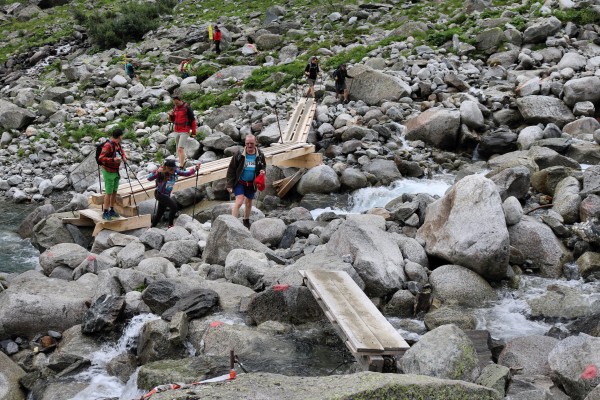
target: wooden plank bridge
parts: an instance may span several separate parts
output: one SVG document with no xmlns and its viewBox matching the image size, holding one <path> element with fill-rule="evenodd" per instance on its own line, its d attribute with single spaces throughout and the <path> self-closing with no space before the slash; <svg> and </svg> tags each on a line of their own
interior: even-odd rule
<svg viewBox="0 0 600 400">
<path fill-rule="evenodd" d="M 104 194 L 95 194 L 89 197 L 90 209 L 79 211 L 79 217 L 63 219 L 63 223 L 68 223 L 80 226 L 95 226 L 93 236 L 103 229 L 122 231 L 143 227 L 149 227 L 151 223 L 151 215 L 138 215 L 137 203 L 153 198 L 155 182 L 145 179 L 132 180 L 131 184 L 126 180 L 118 187 L 115 209 L 123 218 L 111 221 L 103 221 L 100 212 L 104 199 Z M 316 103 L 314 98 L 301 98 L 294 111 L 282 136 L 282 143 L 273 144 L 269 147 L 261 149 L 265 156 L 268 165 L 272 165 L 285 167 L 310 168 L 322 163 L 322 155 L 314 152 L 316 147 L 307 143 L 307 138 L 316 109 Z M 198 174 L 197 184 L 201 185 L 225 178 L 231 157 L 227 157 L 214 161 L 203 163 Z M 196 186 L 196 175 L 188 177 L 180 177 L 172 190 L 177 191 L 191 188 Z"/>
<path fill-rule="evenodd" d="M 393 361 L 393 356 L 400 356 L 410 347 L 397 331 L 386 319 L 371 301 L 346 272 L 342 271 L 320 270 L 301 270 L 300 273 L 303 277 L 306 284 L 329 320 L 350 351 L 364 369 L 369 371 L 382 372 L 387 359 Z"/>
</svg>

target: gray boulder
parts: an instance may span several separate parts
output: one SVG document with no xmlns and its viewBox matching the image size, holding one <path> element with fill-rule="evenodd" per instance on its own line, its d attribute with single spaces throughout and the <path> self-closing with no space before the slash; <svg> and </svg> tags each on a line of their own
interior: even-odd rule
<svg viewBox="0 0 600 400">
<path fill-rule="evenodd" d="M 560 341 L 548 355 L 548 361 L 550 368 L 553 381 L 564 388 L 565 392 L 575 400 L 583 400 L 596 386 L 600 385 L 600 377 L 597 366 L 600 365 L 600 338 L 588 336 L 582 333 L 577 336 L 570 336 Z"/>
<path fill-rule="evenodd" d="M 269 266 L 267 258 L 265 255 L 250 250 L 238 249 L 233 249 L 227 256 L 225 263 L 225 278 L 229 280 L 233 283 L 253 288 L 265 274 Z"/>
<path fill-rule="evenodd" d="M 225 369 L 226 365 L 219 366 L 213 358 L 201 355 L 179 360 L 163 360 L 151 362 L 144 365 L 140 368 L 137 383 L 138 387 L 147 391 L 151 390 L 157 386 L 162 385 L 166 382 L 191 383 L 201 381 L 212 377 L 215 369 L 220 368 Z"/>
<path fill-rule="evenodd" d="M 145 248 L 144 244 L 138 241 L 132 241 L 120 250 L 117 254 L 117 261 L 121 268 L 127 269 L 128 268 L 132 268 L 138 265 L 143 258 L 144 258 Z"/>
<path fill-rule="evenodd" d="M 545 125 L 549 123 L 553 123 L 560 127 L 574 120 L 575 118 L 570 109 L 559 99 L 549 96 L 541 96 L 534 95 L 518 98 L 516 101 L 519 111 L 526 122 L 532 124 L 541 123 Z"/>
<path fill-rule="evenodd" d="M 248 305 L 247 313 L 252 322 L 258 325 L 269 320 L 299 324 L 321 320 L 324 316 L 320 307 L 308 288 L 304 286 L 282 286 L 280 287 L 271 287 L 264 291 L 256 294 L 251 299 Z M 273 305 L 277 303 L 277 313 L 273 312 Z"/>
<path fill-rule="evenodd" d="M 364 167 L 364 171 L 375 176 L 378 181 L 383 185 L 388 185 L 397 180 L 401 179 L 402 177 L 394 160 L 373 159 L 369 164 Z"/>
<path fill-rule="evenodd" d="M 559 182 L 555 190 L 552 209 L 562 216 L 565 223 L 570 224 L 577 222 L 579 219 L 579 213 L 581 202 L 581 198 L 579 194 L 580 190 L 580 185 L 578 180 L 573 177 L 567 177 Z"/>
<path fill-rule="evenodd" d="M 27 238 L 31 237 L 33 233 L 33 229 L 36 224 L 42 220 L 50 216 L 55 210 L 52 204 L 45 204 L 38 207 L 25 218 L 21 223 L 18 229 L 17 233 L 23 238 Z"/>
<path fill-rule="evenodd" d="M 520 150 L 527 150 L 531 147 L 533 143 L 544 138 L 544 134 L 542 128 L 538 125 L 536 126 L 530 126 L 525 128 L 520 131 L 518 136 L 517 143 Z"/>
<path fill-rule="evenodd" d="M 582 278 L 583 278 L 587 281 L 591 281 L 593 280 L 600 281 L 600 253 L 588 251 L 582 255 L 577 259 L 577 265 Z"/>
<path fill-rule="evenodd" d="M 493 181 L 496 186 L 501 198 L 503 201 L 510 197 L 514 197 L 518 199 L 524 199 L 527 194 L 528 193 L 531 181 L 531 173 L 530 169 L 524 166 L 516 166 L 493 171 L 487 174 L 486 176 Z"/>
<path fill-rule="evenodd" d="M 6 129 L 21 129 L 29 125 L 35 118 L 35 114 L 28 110 L 17 106 L 12 103 L 5 100 L 0 100 L 0 126 Z"/>
<path fill-rule="evenodd" d="M 342 257 L 350 255 L 353 260 L 352 264 L 354 268 L 365 283 L 365 294 L 374 297 L 384 296 L 398 290 L 406 279 L 403 268 L 404 264 L 402 254 L 393 236 L 385 232 L 381 227 L 382 217 L 373 215 L 358 215 L 346 220 L 331 237 L 326 247 L 329 251 Z"/>
<path fill-rule="evenodd" d="M 251 225 L 250 231 L 253 237 L 265 244 L 274 246 L 280 243 L 286 230 L 286 225 L 281 219 L 273 218 L 264 218 L 256 221 Z"/>
<path fill-rule="evenodd" d="M 85 248 L 73 243 L 62 243 L 53 246 L 40 255 L 40 265 L 46 275 L 50 275 L 55 268 L 60 267 L 66 267 L 72 269 L 74 269 L 80 265 L 87 257 L 89 253 Z"/>
<path fill-rule="evenodd" d="M 429 281 L 433 289 L 433 295 L 445 303 L 462 305 L 468 307 L 479 307 L 486 302 L 496 300 L 497 296 L 493 288 L 480 276 L 468 269 L 458 265 L 445 265 L 435 269 L 429 277 Z"/>
<path fill-rule="evenodd" d="M 473 344 L 467 335 L 455 325 L 450 324 L 441 326 L 423 335 L 420 340 L 407 351 L 398 364 L 404 373 L 431 376 L 473 382 L 479 374 L 478 360 L 477 353 Z"/>
<path fill-rule="evenodd" d="M 199 249 L 197 242 L 194 240 L 181 240 L 179 241 L 174 241 L 165 243 L 162 247 L 160 251 L 160 256 L 165 258 L 174 263 L 178 267 L 187 262 L 193 257 L 197 257 Z"/>
<path fill-rule="evenodd" d="M 559 19 L 553 16 L 549 18 L 541 18 L 531 25 L 524 31 L 523 36 L 523 43 L 540 43 L 545 42 L 547 37 L 555 34 L 561 27 L 561 23 Z"/>
<path fill-rule="evenodd" d="M 357 399 L 367 394 L 373 398 L 386 399 L 418 398 L 420 396 L 429 400 L 443 400 L 464 398 L 482 400 L 498 400 L 498 393 L 493 389 L 462 381 L 441 379 L 419 375 L 385 374 L 370 372 L 362 372 L 352 374 L 315 377 L 308 377 L 288 376 L 264 373 L 239 374 L 234 385 L 204 385 L 200 388 L 186 390 L 186 395 L 202 396 L 208 398 L 266 399 L 293 400 L 319 399 L 330 400 L 342 398 L 349 399 Z M 153 400 L 172 400 L 174 394 L 170 391 L 153 395 Z"/>
<path fill-rule="evenodd" d="M 268 247 L 252 237 L 250 233 L 237 218 L 230 215 L 220 215 L 215 220 L 208 238 L 207 243 L 202 255 L 204 261 L 210 264 L 214 264 L 225 265 L 226 258 L 230 251 L 234 249 L 243 249 L 252 250 L 261 253 L 271 252 Z"/>
<path fill-rule="evenodd" d="M 482 129 L 484 126 L 484 118 L 482 113 L 479 107 L 477 102 L 469 100 L 461 102 L 460 109 L 460 113 L 461 123 L 462 123 L 473 129 L 478 130 Z"/>
<path fill-rule="evenodd" d="M 563 87 L 563 91 L 564 95 L 563 100 L 567 105 L 572 106 L 579 102 L 588 101 L 597 104 L 600 99 L 600 78 L 595 76 L 590 76 L 568 80 Z"/>
<path fill-rule="evenodd" d="M 266 33 L 261 35 L 256 38 L 256 45 L 259 50 L 271 50 L 276 48 L 280 46 L 283 42 L 283 36 L 278 34 Z"/>
<path fill-rule="evenodd" d="M 511 196 L 504 201 L 502 206 L 504 211 L 507 227 L 518 223 L 521 219 L 523 215 L 523 210 L 521 205 L 519 201 L 515 197 Z"/>
<path fill-rule="evenodd" d="M 548 361 L 548 354 L 552 351 L 559 341 L 557 339 L 547 336 L 526 336 L 513 339 L 507 342 L 505 347 L 500 354 L 498 358 L 498 364 L 511 368 L 516 369 L 518 374 L 527 375 L 550 375 L 550 367 Z"/>
<path fill-rule="evenodd" d="M 150 362 L 168 359 L 178 359 L 187 357 L 187 350 L 178 343 L 168 340 L 170 334 L 168 322 L 161 319 L 146 322 L 139 335 L 137 350 L 137 356 L 140 364 L 144 365 Z"/>
<path fill-rule="evenodd" d="M 570 253 L 552 231 L 550 227 L 530 216 L 523 216 L 520 222 L 509 227 L 508 231 L 510 238 L 510 246 L 516 249 L 528 259 L 531 263 L 532 268 L 539 269 L 541 274 L 546 277 L 555 278 L 562 276 L 564 263 L 568 262 L 571 258 Z"/>
<path fill-rule="evenodd" d="M 460 125 L 460 119 L 461 115 L 458 110 L 438 109 L 429 109 L 415 118 L 411 119 L 406 122 L 406 138 L 409 140 L 421 140 L 440 149 L 451 150 L 455 149 Z"/>
<path fill-rule="evenodd" d="M 19 380 L 26 375 L 22 368 L 10 359 L 7 355 L 0 351 L 0 396 L 5 400 L 25 400 L 25 394 L 21 388 Z"/>
<path fill-rule="evenodd" d="M 411 90 L 410 86 L 400 79 L 382 72 L 374 70 L 364 65 L 359 64 L 349 69 L 349 73 L 354 79 L 349 94 L 351 98 L 363 100 L 369 105 L 377 105 L 387 100 L 394 101 L 411 94 Z"/>
<path fill-rule="evenodd" d="M 485 278 L 498 279 L 506 276 L 509 258 L 509 237 L 506 225 L 501 199 L 492 181 L 480 175 L 471 175 L 464 178 L 451 187 L 442 198 L 430 204 L 427 208 L 424 222 L 417 232 L 417 239 L 425 241 L 425 249 L 427 253 L 446 260 L 454 264 L 461 265 L 474 271 Z"/>
<path fill-rule="evenodd" d="M 548 286 L 545 293 L 538 297 L 527 300 L 528 305 L 531 309 L 531 315 L 535 318 L 561 318 L 572 319 L 591 316 L 597 313 L 600 306 L 600 299 L 592 299 L 590 290 L 582 290 L 557 284 Z"/>
<path fill-rule="evenodd" d="M 319 166 L 312 168 L 303 175 L 297 185 L 297 192 L 303 195 L 309 193 L 324 193 L 328 194 L 339 190 L 341 184 L 335 171 L 330 166 L 324 165 L 319 165 Z"/>
<path fill-rule="evenodd" d="M 79 323 L 87 310 L 87 304 L 91 301 L 96 280 L 91 274 L 81 278 L 77 281 L 66 281 L 59 279 L 47 278 L 40 274 L 31 271 L 20 275 L 20 280 L 12 281 L 10 286 L 0 294 L 0 338 L 16 335 L 23 335 L 31 338 L 40 333 L 45 333 L 50 330 L 62 331 Z"/>
<path fill-rule="evenodd" d="M 82 320 L 82 332 L 90 334 L 92 333 L 109 332 L 115 329 L 117 321 L 125 307 L 125 298 L 121 296 L 116 297 L 108 295 L 104 295 L 99 298 L 85 314 Z"/>
<path fill-rule="evenodd" d="M 228 86 L 228 82 L 232 81 L 238 81 L 247 79 L 257 67 L 253 66 L 244 65 L 242 66 L 233 66 L 221 69 L 200 84 L 201 88 L 223 88 Z M 212 128 L 217 125 L 208 124 Z"/>
</svg>

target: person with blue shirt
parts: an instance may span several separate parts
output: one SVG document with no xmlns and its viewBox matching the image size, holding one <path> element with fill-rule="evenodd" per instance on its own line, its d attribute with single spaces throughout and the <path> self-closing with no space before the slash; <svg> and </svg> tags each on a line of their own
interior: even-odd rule
<svg viewBox="0 0 600 400">
<path fill-rule="evenodd" d="M 255 178 L 261 174 L 265 174 L 266 166 L 266 162 L 265 157 L 261 150 L 256 147 L 256 137 L 248 134 L 245 138 L 245 148 L 232 156 L 227 172 L 226 179 L 226 186 L 229 193 L 234 193 L 235 197 L 235 202 L 232 209 L 232 215 L 237 218 L 239 217 L 239 210 L 243 203 L 245 206 L 243 224 L 250 229 L 250 218 L 252 207 L 252 203 L 257 189 L 255 183 Z"/>
<path fill-rule="evenodd" d="M 190 176 L 199 170 L 201 164 L 199 163 L 194 167 L 192 167 L 188 170 L 177 168 L 174 159 L 167 159 L 161 167 L 149 174 L 147 178 L 150 181 L 156 180 L 156 189 L 154 193 L 155 198 L 158 203 L 157 207 L 157 211 L 152 220 L 152 227 L 155 227 L 161 219 L 167 207 L 169 207 L 168 228 L 172 227 L 174 223 L 174 219 L 177 211 L 177 204 L 170 196 L 174 186 L 179 176 Z"/>
</svg>

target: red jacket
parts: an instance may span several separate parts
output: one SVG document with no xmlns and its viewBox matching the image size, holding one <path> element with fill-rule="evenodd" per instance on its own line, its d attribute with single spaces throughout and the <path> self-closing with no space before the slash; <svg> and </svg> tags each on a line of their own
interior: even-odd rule
<svg viewBox="0 0 600 400">
<path fill-rule="evenodd" d="M 220 41 L 221 39 L 221 31 L 215 31 L 213 34 L 213 40 L 216 41 Z"/>
<path fill-rule="evenodd" d="M 197 135 L 196 134 L 196 130 L 197 126 L 195 118 L 193 112 L 187 103 L 183 103 L 181 106 L 177 106 L 173 109 L 173 113 L 170 117 L 170 119 L 174 124 L 174 132 L 190 132 L 190 128 L 193 136 Z"/>
<path fill-rule="evenodd" d="M 107 172 L 117 173 L 119 171 L 121 160 L 115 160 L 115 156 L 116 157 L 126 158 L 124 151 L 119 143 L 112 140 L 106 142 L 103 147 L 100 155 L 99 160 L 103 167 Z"/>
</svg>

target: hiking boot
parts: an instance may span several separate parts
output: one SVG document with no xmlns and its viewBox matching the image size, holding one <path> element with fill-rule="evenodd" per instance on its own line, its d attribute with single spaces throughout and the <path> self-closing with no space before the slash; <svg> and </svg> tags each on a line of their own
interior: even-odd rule
<svg viewBox="0 0 600 400">
<path fill-rule="evenodd" d="M 250 224 L 251 226 L 250 219 L 243 219 L 243 225 L 248 229 L 250 229 Z"/>
<path fill-rule="evenodd" d="M 102 215 L 102 219 L 107 221 L 111 221 L 112 220 L 112 216 L 110 215 L 109 211 L 104 211 Z"/>
<path fill-rule="evenodd" d="M 174 225 L 170 224 L 172 225 L 168 225 L 167 230 L 173 228 Z"/>
<path fill-rule="evenodd" d="M 120 214 L 118 214 L 114 209 L 110 209 L 112 210 L 109 210 L 109 214 L 111 217 L 112 218 L 120 218 Z"/>
</svg>

